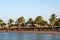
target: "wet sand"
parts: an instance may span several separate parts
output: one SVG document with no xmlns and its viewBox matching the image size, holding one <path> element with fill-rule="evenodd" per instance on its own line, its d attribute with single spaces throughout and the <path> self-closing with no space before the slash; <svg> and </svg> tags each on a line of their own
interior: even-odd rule
<svg viewBox="0 0 60 40">
<path fill-rule="evenodd" d="M 34 33 L 45 34 L 56 34 L 60 35 L 60 32 L 54 31 L 17 31 L 20 33 Z"/>
<path fill-rule="evenodd" d="M 3 32 L 11 32 L 22 33 L 31 33 L 29 34 L 33 33 L 44 34 L 51 34 L 60 35 L 60 32 L 56 31 L 0 31 L 0 33 Z"/>
</svg>

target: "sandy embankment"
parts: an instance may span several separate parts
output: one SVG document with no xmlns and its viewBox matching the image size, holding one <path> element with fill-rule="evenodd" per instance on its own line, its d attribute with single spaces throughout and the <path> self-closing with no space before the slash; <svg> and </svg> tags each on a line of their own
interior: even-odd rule
<svg viewBox="0 0 60 40">
<path fill-rule="evenodd" d="M 55 34 L 60 35 L 60 32 L 54 31 L 17 31 L 20 33 L 33 33 L 44 34 Z"/>
<path fill-rule="evenodd" d="M 29 34 L 33 33 L 44 34 L 53 34 L 57 35 L 55 34 L 60 35 L 60 32 L 56 31 L 0 31 L 1 32 L 12 32 L 23 33 L 31 33 Z"/>
</svg>

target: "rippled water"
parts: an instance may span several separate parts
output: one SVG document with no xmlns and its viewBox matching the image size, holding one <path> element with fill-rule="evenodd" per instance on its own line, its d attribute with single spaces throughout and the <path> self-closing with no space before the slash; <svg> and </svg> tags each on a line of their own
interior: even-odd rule
<svg viewBox="0 0 60 40">
<path fill-rule="evenodd" d="M 11 33 L 3 32 L 1 33 L 0 34 L 0 40 L 60 40 L 60 35 L 47 34 L 36 34 L 24 33 L 25 34 L 19 33 Z"/>
</svg>

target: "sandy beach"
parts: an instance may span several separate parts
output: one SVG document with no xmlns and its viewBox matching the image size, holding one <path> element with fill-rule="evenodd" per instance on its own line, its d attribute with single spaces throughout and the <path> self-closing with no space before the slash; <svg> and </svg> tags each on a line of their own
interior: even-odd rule
<svg viewBox="0 0 60 40">
<path fill-rule="evenodd" d="M 54 34 L 57 35 L 55 34 L 60 35 L 60 32 L 54 31 L 17 31 L 20 33 L 33 33 L 44 34 Z"/>
<path fill-rule="evenodd" d="M 33 33 L 44 34 L 56 34 L 54 35 L 59 34 L 60 36 L 60 32 L 56 31 L 25 31 L 27 30 L 23 31 L 15 31 L 17 30 L 13 31 L 8 31 L 4 30 L 6 31 L 0 31 L 0 33 L 3 32 L 12 32 L 23 33 Z"/>
</svg>

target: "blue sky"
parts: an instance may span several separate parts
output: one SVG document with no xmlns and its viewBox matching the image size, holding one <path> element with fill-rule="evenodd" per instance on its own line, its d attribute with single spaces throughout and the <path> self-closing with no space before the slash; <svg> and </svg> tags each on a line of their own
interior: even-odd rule
<svg viewBox="0 0 60 40">
<path fill-rule="evenodd" d="M 35 19 L 35 17 L 40 16 L 41 16 L 46 20 L 48 20 L 49 19 L 51 14 L 55 13 L 59 18 L 60 16 L 60 0 L 0 0 L 0 19 L 2 19 L 6 22 L 9 20 L 7 19 L 13 18 L 15 20 L 20 17 L 23 16 L 24 16 L 27 21 L 29 19 L 27 18 L 31 18 Z"/>
</svg>

